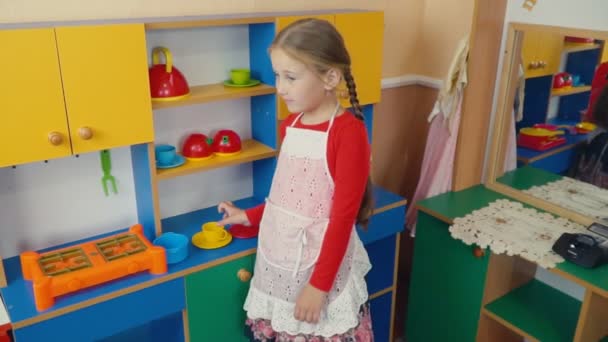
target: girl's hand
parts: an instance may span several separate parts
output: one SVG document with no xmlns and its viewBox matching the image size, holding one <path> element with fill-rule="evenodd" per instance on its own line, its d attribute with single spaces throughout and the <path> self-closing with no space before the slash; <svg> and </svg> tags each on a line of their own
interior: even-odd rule
<svg viewBox="0 0 608 342">
<path fill-rule="evenodd" d="M 251 225 L 245 212 L 245 211 L 233 205 L 233 203 L 228 201 L 229 202 L 221 202 L 218 206 L 218 212 L 223 214 L 222 220 L 218 221 L 218 225 L 224 226 L 234 224 L 238 224 Z"/>
<path fill-rule="evenodd" d="M 303 321 L 314 324 L 318 323 L 321 311 L 326 301 L 327 293 L 316 288 L 309 284 L 307 284 L 302 290 L 297 299 L 294 314 L 294 318 L 300 321 Z"/>
</svg>

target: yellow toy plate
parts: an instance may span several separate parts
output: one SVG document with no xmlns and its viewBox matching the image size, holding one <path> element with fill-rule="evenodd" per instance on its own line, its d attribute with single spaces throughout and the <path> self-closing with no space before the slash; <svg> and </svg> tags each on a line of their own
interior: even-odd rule
<svg viewBox="0 0 608 342">
<path fill-rule="evenodd" d="M 526 128 L 520 128 L 520 133 L 530 136 L 549 137 L 559 135 L 563 135 L 565 131 L 558 130 L 554 131 L 543 128 L 524 127 Z"/>
<path fill-rule="evenodd" d="M 575 125 L 577 126 L 574 127 L 581 129 L 589 131 L 592 131 L 596 129 L 597 127 L 594 123 L 588 122 L 581 122 Z"/>
<path fill-rule="evenodd" d="M 211 241 L 206 238 L 203 232 L 199 232 L 194 234 L 192 238 L 192 243 L 197 247 L 203 249 L 215 249 L 223 247 L 229 244 L 232 240 L 232 235 L 227 232 L 226 238 L 216 241 Z"/>
<path fill-rule="evenodd" d="M 241 153 L 242 151 L 243 150 L 239 150 L 239 151 L 228 153 L 215 152 L 214 154 L 220 157 L 225 157 L 237 155 Z"/>
</svg>

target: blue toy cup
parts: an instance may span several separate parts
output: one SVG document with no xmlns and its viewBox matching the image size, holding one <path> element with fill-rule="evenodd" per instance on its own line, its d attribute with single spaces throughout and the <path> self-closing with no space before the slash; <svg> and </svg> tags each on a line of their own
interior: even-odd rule
<svg viewBox="0 0 608 342">
<path fill-rule="evenodd" d="M 176 155 L 176 149 L 174 146 L 166 144 L 155 145 L 155 151 L 156 159 L 160 165 L 169 165 L 175 161 Z"/>
<path fill-rule="evenodd" d="M 160 246 L 165 248 L 166 252 L 166 258 L 168 264 L 172 264 L 180 262 L 184 260 L 188 255 L 188 251 L 189 239 L 184 235 L 171 232 L 167 232 L 162 234 L 152 242 L 155 245 Z"/>
</svg>

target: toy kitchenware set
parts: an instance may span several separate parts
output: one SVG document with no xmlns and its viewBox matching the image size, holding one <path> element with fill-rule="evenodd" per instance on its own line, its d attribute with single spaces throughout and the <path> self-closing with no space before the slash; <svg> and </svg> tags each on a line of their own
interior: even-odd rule
<svg viewBox="0 0 608 342">
<path fill-rule="evenodd" d="M 248 226 L 236 224 L 231 226 L 228 231 L 224 227 L 217 224 L 217 222 L 208 222 L 203 224 L 200 231 L 192 236 L 192 243 L 197 247 L 203 249 L 214 249 L 223 247 L 229 244 L 233 238 L 247 239 L 257 237 L 260 228 L 256 226 Z"/>
<path fill-rule="evenodd" d="M 519 146 L 539 151 L 541 151 L 558 146 L 566 143 L 566 139 L 563 137 L 564 131 L 560 130 L 554 130 L 543 128 L 527 127 L 520 129 L 517 144 Z"/>
<path fill-rule="evenodd" d="M 215 222 L 209 222 L 202 225 L 202 228 L 200 232 L 196 233 L 192 236 L 192 243 L 197 247 L 203 249 L 214 249 L 226 246 L 228 244 L 232 241 L 232 236 L 224 227 L 219 225 Z"/>
<path fill-rule="evenodd" d="M 586 134 L 596 129 L 596 125 L 589 122 L 581 122 L 573 126 L 545 124 L 536 124 L 532 127 L 525 127 L 520 129 L 517 141 L 518 146 L 527 148 L 538 151 L 542 151 L 562 145 L 566 143 L 565 134 Z"/>
<path fill-rule="evenodd" d="M 163 233 L 151 243 L 147 239 L 143 233 L 143 227 L 139 224 L 135 224 L 126 232 L 64 248 L 54 250 L 40 254 L 32 251 L 26 251 L 19 255 L 24 280 L 31 281 L 36 309 L 41 312 L 52 307 L 57 297 L 108 282 L 147 270 L 152 274 L 163 274 L 167 272 L 167 265 L 181 262 L 188 257 L 189 240 L 187 236 L 171 232 Z M 194 246 L 203 249 L 216 249 L 228 245 L 234 238 L 252 238 L 257 236 L 259 228 L 239 225 L 233 225 L 229 231 L 215 222 L 208 222 L 202 225 L 201 231 L 193 235 L 191 241 Z"/>
<path fill-rule="evenodd" d="M 106 196 L 108 196 L 109 192 L 108 185 L 111 186 L 114 194 L 117 194 L 117 187 L 115 177 L 111 175 L 111 170 L 112 166 L 111 161 L 111 152 L 108 150 L 101 150 L 100 155 L 101 163 L 103 175 L 101 180 L 103 189 Z"/>
<path fill-rule="evenodd" d="M 164 47 L 155 47 L 152 51 L 152 63 L 149 69 L 149 77 L 151 97 L 153 101 L 173 101 L 183 99 L 190 95 L 190 87 L 185 77 L 182 73 L 173 63 L 172 55 L 169 49 Z M 223 81 L 224 86 L 236 88 L 249 87 L 255 86 L 261 84 L 260 80 L 252 79 L 251 74 L 249 69 L 230 69 L 230 79 Z M 160 64 L 160 54 L 164 54 L 165 64 Z"/>
<path fill-rule="evenodd" d="M 230 72 L 230 76 L 231 78 L 223 82 L 224 85 L 228 87 L 233 87 L 237 88 L 244 87 L 250 87 L 255 86 L 261 83 L 260 81 L 255 79 L 251 79 L 250 70 L 246 69 L 232 69 Z"/>
<path fill-rule="evenodd" d="M 152 65 L 149 69 L 149 77 L 151 96 L 153 101 L 169 101 L 182 99 L 186 97 L 190 94 L 189 84 L 183 74 L 174 66 L 172 56 L 169 50 L 163 47 L 155 47 L 152 52 Z M 164 54 L 166 63 L 164 64 L 159 64 L 159 58 L 160 52 Z"/>
<path fill-rule="evenodd" d="M 176 147 L 166 144 L 160 144 L 155 146 L 156 163 L 156 167 L 160 169 L 171 168 L 177 167 L 183 165 L 185 161 L 184 157 L 176 153 Z"/>
<path fill-rule="evenodd" d="M 201 133 L 191 134 L 184 140 L 181 151 L 181 155 L 176 153 L 176 147 L 165 144 L 155 145 L 156 161 L 156 166 L 161 169 L 166 168 L 171 168 L 183 165 L 186 160 L 191 161 L 199 161 L 206 160 L 215 156 L 222 157 L 236 155 L 242 151 L 242 144 L 240 136 L 235 131 L 224 129 L 217 132 L 212 139 Z"/>
<path fill-rule="evenodd" d="M 138 224 L 131 227 L 128 232 L 116 234 L 115 235 L 69 247 L 51 251 L 40 254 L 32 251 L 28 251 L 20 254 L 20 261 L 24 279 L 32 281 L 36 307 L 38 311 L 45 310 L 53 306 L 56 297 L 124 277 L 129 275 L 147 270 L 153 274 L 163 274 L 167 272 L 167 263 L 165 249 L 151 244 L 143 234 L 143 227 Z"/>
</svg>

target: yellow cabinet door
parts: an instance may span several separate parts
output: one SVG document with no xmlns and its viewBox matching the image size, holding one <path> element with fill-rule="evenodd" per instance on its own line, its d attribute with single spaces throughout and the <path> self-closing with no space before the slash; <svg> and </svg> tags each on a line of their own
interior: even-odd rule
<svg viewBox="0 0 608 342">
<path fill-rule="evenodd" d="M 75 154 L 152 141 L 154 137 L 153 118 L 148 79 L 147 55 L 144 28 L 143 24 L 125 24 L 121 25 L 56 27 L 57 43 L 67 111 L 73 150 Z"/>
<path fill-rule="evenodd" d="M 362 105 L 376 103 L 380 102 L 383 53 L 384 21 L 384 17 L 382 12 L 364 12 L 360 13 L 335 14 L 335 23 L 336 27 L 343 37 L 350 55 L 352 65 L 351 67 L 356 86 L 359 103 Z M 344 100 L 343 105 L 349 107 L 350 103 L 348 98 Z"/>
<path fill-rule="evenodd" d="M 329 14 L 327 15 L 323 15 L 301 16 L 292 16 L 278 17 L 276 20 L 276 30 L 277 34 L 290 24 L 298 20 L 306 18 L 314 18 L 328 21 L 334 25 L 334 15 Z M 283 100 L 277 95 L 277 102 L 278 116 L 279 120 L 283 120 L 290 114 Z"/>
<path fill-rule="evenodd" d="M 525 73 L 525 78 L 551 75 L 555 74 L 559 69 L 563 47 L 563 36 L 553 32 L 531 31 L 526 31 L 524 34 L 522 50 L 522 56 Z"/>
<path fill-rule="evenodd" d="M 71 149 L 61 83 L 59 62 L 57 56 L 54 29 L 26 29 L 24 30 L 0 30 L 0 41 L 2 45 L 0 56 L 2 67 L 2 80 L 0 84 L 0 144 L 3 148 L 0 158 L 1 167 L 71 155 Z"/>
</svg>

